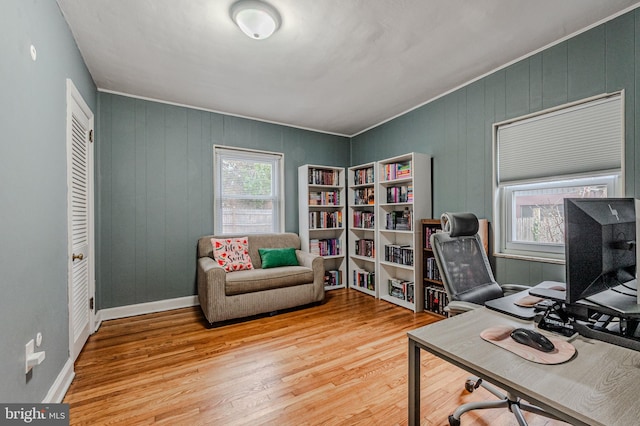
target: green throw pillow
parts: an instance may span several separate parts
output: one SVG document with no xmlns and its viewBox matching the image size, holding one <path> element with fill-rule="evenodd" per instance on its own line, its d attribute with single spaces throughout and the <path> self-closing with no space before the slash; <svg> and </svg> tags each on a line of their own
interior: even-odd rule
<svg viewBox="0 0 640 426">
<path fill-rule="evenodd" d="M 295 248 L 258 248 L 261 259 L 263 269 L 285 266 L 298 266 L 299 264 L 295 252 Z"/>
</svg>

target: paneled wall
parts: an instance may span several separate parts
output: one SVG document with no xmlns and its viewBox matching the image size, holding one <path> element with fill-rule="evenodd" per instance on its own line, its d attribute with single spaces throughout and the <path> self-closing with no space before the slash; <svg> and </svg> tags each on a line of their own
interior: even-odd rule
<svg viewBox="0 0 640 426">
<path fill-rule="evenodd" d="M 627 196 L 638 196 L 640 173 L 636 173 L 640 154 L 640 116 L 636 109 L 640 103 L 640 9 L 628 13 L 498 71 L 385 124 L 353 138 L 351 144 L 352 164 L 364 163 L 411 151 L 424 152 L 434 157 L 433 182 L 434 216 L 438 217 L 443 211 L 472 211 L 480 217 L 492 218 L 492 124 L 501 121 L 606 92 L 625 90 L 625 184 Z M 564 266 L 538 262 L 496 259 L 496 278 L 501 282 L 536 283 L 543 280 L 564 280 Z"/>
<path fill-rule="evenodd" d="M 349 139 L 342 137 L 323 134 L 229 116 L 99 92 L 97 159 L 97 252 L 96 293 L 99 309 L 187 296 L 196 294 L 195 270 L 197 238 L 213 233 L 213 144 L 285 153 L 285 231 L 298 232 L 297 166 L 308 163 L 322 165 L 349 166 Z"/>
</svg>

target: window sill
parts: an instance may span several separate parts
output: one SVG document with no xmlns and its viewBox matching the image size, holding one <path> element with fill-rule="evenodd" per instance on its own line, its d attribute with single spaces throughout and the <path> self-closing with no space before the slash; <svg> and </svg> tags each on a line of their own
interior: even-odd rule
<svg viewBox="0 0 640 426">
<path fill-rule="evenodd" d="M 504 258 L 509 259 L 529 261 L 554 264 L 560 264 L 564 266 L 565 262 L 564 258 L 545 257 L 533 254 L 518 254 L 512 253 L 494 252 L 493 255 L 497 258 Z"/>
</svg>

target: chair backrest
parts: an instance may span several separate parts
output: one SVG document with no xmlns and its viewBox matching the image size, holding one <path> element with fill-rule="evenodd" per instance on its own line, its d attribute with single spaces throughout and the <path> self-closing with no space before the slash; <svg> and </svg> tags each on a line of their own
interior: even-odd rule
<svg viewBox="0 0 640 426">
<path fill-rule="evenodd" d="M 479 304 L 503 296 L 503 290 L 495 280 L 486 254 L 478 232 L 479 225 L 477 217 L 472 213 L 446 213 L 441 215 L 442 231 L 431 234 L 430 240 L 438 268 L 450 301 L 464 301 Z"/>
</svg>

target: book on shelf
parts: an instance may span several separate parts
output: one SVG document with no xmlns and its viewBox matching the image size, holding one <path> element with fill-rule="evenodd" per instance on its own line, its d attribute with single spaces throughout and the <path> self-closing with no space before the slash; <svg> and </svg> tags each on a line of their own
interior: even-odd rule
<svg viewBox="0 0 640 426">
<path fill-rule="evenodd" d="M 424 298 L 425 297 L 424 302 L 425 310 L 433 312 L 442 315 L 447 315 L 447 312 L 443 309 L 449 304 L 448 296 L 443 287 L 430 286 L 425 288 Z"/>
<path fill-rule="evenodd" d="M 408 245 L 403 245 L 391 244 L 389 245 L 385 245 L 385 261 L 399 264 L 409 266 L 413 266 L 414 262 L 414 252 L 413 248 Z"/>
<path fill-rule="evenodd" d="M 431 250 L 432 248 L 430 240 L 431 235 L 437 232 L 440 232 L 440 229 L 438 228 L 427 226 L 424 230 L 424 239 L 423 244 L 425 249 L 427 249 Z"/>
<path fill-rule="evenodd" d="M 431 280 L 442 281 L 441 277 L 440 272 L 437 265 L 436 259 L 432 257 L 427 257 L 429 258 L 425 258 L 425 277 Z"/>
<path fill-rule="evenodd" d="M 374 183 L 374 171 L 373 167 L 368 167 L 366 168 L 354 170 L 354 182 L 353 180 L 354 185 L 359 185 L 370 184 Z"/>
<path fill-rule="evenodd" d="M 361 211 L 354 211 L 352 217 L 353 215 L 353 228 L 375 229 L 375 215 L 373 212 Z"/>
<path fill-rule="evenodd" d="M 335 186 L 339 185 L 339 170 L 327 169 L 309 168 L 309 176 L 308 183 L 314 185 L 318 185 Z"/>
<path fill-rule="evenodd" d="M 411 211 L 407 208 L 403 211 L 393 211 L 386 214 L 385 229 L 390 230 L 411 230 L 412 228 Z"/>
<path fill-rule="evenodd" d="M 364 188 L 360 188 L 354 189 L 354 205 L 373 205 L 375 202 L 375 191 L 374 187 L 368 187 Z"/>
<path fill-rule="evenodd" d="M 316 192 L 309 192 L 309 205 L 331 205 L 336 206 L 340 205 L 340 191 L 318 191 Z"/>
<path fill-rule="evenodd" d="M 388 287 L 389 295 L 405 301 L 412 303 L 414 300 L 414 284 L 412 281 L 402 280 L 395 278 L 390 278 L 388 281 Z"/>
<path fill-rule="evenodd" d="M 309 251 L 310 253 L 322 256 L 337 256 L 342 254 L 342 250 L 341 243 L 340 239 L 336 238 L 322 239 L 314 239 L 309 239 Z"/>
<path fill-rule="evenodd" d="M 324 276 L 324 285 L 327 286 L 338 286 L 342 285 L 342 271 L 338 270 L 326 270 Z"/>
<path fill-rule="evenodd" d="M 393 180 L 410 177 L 412 174 L 411 166 L 411 162 L 412 161 L 409 160 L 402 162 L 385 164 L 384 167 L 385 180 Z"/>
<path fill-rule="evenodd" d="M 401 185 L 399 186 L 388 187 L 386 190 L 386 199 L 387 203 L 413 203 L 413 185 Z"/>
<path fill-rule="evenodd" d="M 353 272 L 353 285 L 359 287 L 368 289 L 374 291 L 375 289 L 375 271 L 369 271 L 362 269 L 355 269 Z"/>
<path fill-rule="evenodd" d="M 409 161 L 404 161 L 406 162 L 396 163 L 396 178 L 400 178 L 407 177 L 411 176 L 411 162 Z"/>
<path fill-rule="evenodd" d="M 342 211 L 313 211 L 309 213 L 309 229 L 321 229 L 338 228 L 342 228 L 343 224 Z"/>
<path fill-rule="evenodd" d="M 360 239 L 355 241 L 355 245 L 354 249 L 355 255 L 366 257 L 375 258 L 375 244 L 374 240 L 370 239 Z"/>
</svg>

